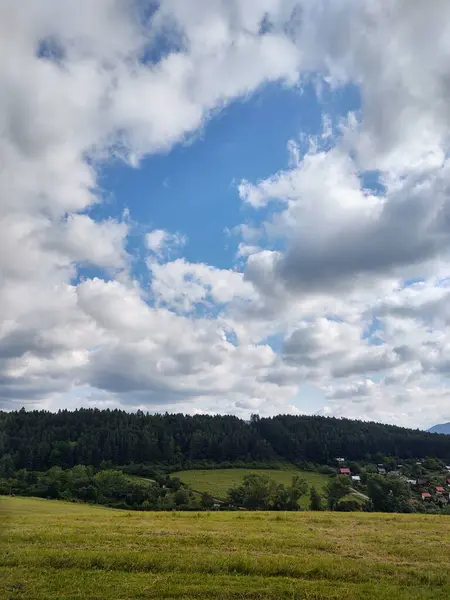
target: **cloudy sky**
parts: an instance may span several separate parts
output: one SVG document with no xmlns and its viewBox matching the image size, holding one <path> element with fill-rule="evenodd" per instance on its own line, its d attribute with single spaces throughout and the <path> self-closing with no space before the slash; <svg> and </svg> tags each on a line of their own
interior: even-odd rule
<svg viewBox="0 0 450 600">
<path fill-rule="evenodd" d="M 450 159 L 448 154 L 450 126 L 450 2 L 444 0 L 117 0 L 0 0 L 0 409 L 41 408 L 50 410 L 88 406 L 167 411 L 272 415 L 279 413 L 318 413 L 425 427 L 450 419 Z"/>
</svg>

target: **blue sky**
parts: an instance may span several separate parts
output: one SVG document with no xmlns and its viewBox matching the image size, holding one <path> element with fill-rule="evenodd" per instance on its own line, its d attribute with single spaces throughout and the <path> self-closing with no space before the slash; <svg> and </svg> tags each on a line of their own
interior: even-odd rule
<svg viewBox="0 0 450 600">
<path fill-rule="evenodd" d="M 381 1 L 236 0 L 133 0 L 129 2 L 74 0 L 51 0 L 22 9 L 14 0 L 0 2 L 0 34 L 9 58 L 0 62 L 0 113 L 2 169 L 0 173 L 0 310 L 5 320 L 0 332 L 0 409 L 105 406 L 135 410 L 249 414 L 316 413 L 426 427 L 449 419 L 450 316 L 448 200 L 450 119 L 447 112 L 450 7 L 420 7 L 405 14 L 402 0 Z"/>
<path fill-rule="evenodd" d="M 137 278 L 146 277 L 147 271 L 141 259 L 146 256 L 143 244 L 143 232 L 160 229 L 185 235 L 187 240 L 182 254 L 189 262 L 204 262 L 222 269 L 235 268 L 238 238 L 231 230 L 244 222 L 258 227 L 272 211 L 271 207 L 256 211 L 242 204 L 238 192 L 238 183 L 243 180 L 258 182 L 287 167 L 289 159 L 288 142 L 294 139 L 306 153 L 309 138 L 322 135 L 324 113 L 336 123 L 350 111 L 357 112 L 361 107 L 358 89 L 352 85 L 333 90 L 322 82 L 320 88 L 313 82 L 303 86 L 288 87 L 278 84 L 267 84 L 246 97 L 235 101 L 216 114 L 184 142 L 163 153 L 144 158 L 137 168 L 115 161 L 101 169 L 100 184 L 105 202 L 89 209 L 97 219 L 120 218 L 126 208 L 130 211 L 130 218 L 135 224 L 134 230 L 128 241 L 128 249 L 136 258 L 133 267 Z M 372 173 L 363 176 L 364 186 L 377 188 L 377 180 Z M 336 138 L 322 142 L 327 145 L 335 143 Z"/>
</svg>

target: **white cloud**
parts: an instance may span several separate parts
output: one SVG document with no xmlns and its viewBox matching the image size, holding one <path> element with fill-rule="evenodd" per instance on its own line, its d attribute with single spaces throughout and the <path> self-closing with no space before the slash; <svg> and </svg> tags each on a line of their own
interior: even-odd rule
<svg viewBox="0 0 450 600">
<path fill-rule="evenodd" d="M 224 269 L 218 269 L 202 263 L 188 263 L 183 258 L 162 264 L 148 263 L 152 273 L 152 291 L 158 301 L 170 307 L 185 312 L 189 312 L 197 305 L 214 308 L 218 305 L 228 304 L 237 298 L 247 298 L 253 295 L 253 286 L 244 280 L 242 273 Z"/>
<path fill-rule="evenodd" d="M 186 237 L 179 233 L 173 234 L 161 229 L 157 229 L 150 232 L 146 235 L 146 243 L 147 247 L 156 257 L 160 259 L 181 248 L 187 243 Z"/>
<path fill-rule="evenodd" d="M 126 246 L 129 225 L 109 219 L 98 221 L 84 212 L 103 199 L 97 185 L 97 164 L 111 158 L 124 159 L 135 165 L 143 154 L 167 149 L 203 125 L 212 110 L 272 79 L 296 79 L 299 56 L 293 42 L 282 33 L 281 26 L 267 36 L 255 36 L 255 28 L 268 7 L 237 10 L 216 3 L 217 10 L 207 10 L 199 5 L 187 12 L 177 3 L 162 2 L 154 18 L 145 27 L 135 4 L 116 0 L 49 2 L 41 4 L 0 0 L 0 44 L 5 58 L 0 64 L 0 127 L 1 135 L 0 208 L 0 264 L 2 284 L 0 299 L 3 323 L 1 331 L 3 352 L 0 367 L 0 396 L 3 407 L 30 401 L 55 407 L 69 392 L 73 401 L 77 389 L 95 389 L 84 397 L 99 398 L 95 385 L 111 390 L 102 373 L 115 372 L 114 361 L 129 357 L 131 367 L 126 390 L 153 384 L 145 374 L 148 362 L 156 360 L 162 372 L 173 370 L 175 382 L 177 367 L 191 373 L 188 383 L 179 384 L 191 394 L 223 387 L 222 377 L 230 381 L 226 367 L 221 374 L 220 361 L 241 351 L 223 341 L 224 331 L 218 326 L 177 320 L 166 311 L 149 308 L 129 273 Z M 148 249 L 161 261 L 169 256 L 171 248 L 184 244 L 183 236 L 156 231 L 147 236 Z M 229 300 L 228 283 L 240 276 L 224 272 L 225 284 L 204 266 L 201 277 L 213 300 Z M 126 270 L 108 285 L 95 279 L 76 284 L 80 264 L 115 272 Z M 146 64 L 140 60 L 148 48 L 155 48 L 161 34 L 181 44 L 155 62 Z M 209 385 L 198 380 L 211 359 L 219 363 Z M 183 356 L 171 354 L 182 338 L 188 340 Z M 215 338 L 222 349 L 214 359 L 209 350 Z M 158 332 L 163 320 L 169 329 L 163 340 Z"/>
<path fill-rule="evenodd" d="M 326 412 L 412 424 L 430 424 L 447 416 L 450 351 L 447 270 L 450 246 L 448 66 L 450 55 L 450 5 L 442 0 L 430 3 L 372 0 L 262 0 L 256 3 L 243 0 L 163 0 L 148 23 L 142 21 L 142 4 L 117 0 L 50 0 L 44 2 L 0 0 L 0 136 L 0 314 L 0 406 L 11 408 L 23 403 L 53 408 L 91 403 L 102 405 L 152 406 L 235 413 L 297 411 L 292 402 L 302 382 L 310 380 L 326 394 Z M 124 160 L 135 166 L 145 155 L 165 151 L 202 129 L 214 111 L 272 81 L 295 86 L 311 74 L 324 87 L 353 82 L 362 94 L 361 112 L 331 119 L 324 113 L 322 128 L 306 154 L 295 140 L 289 143 L 288 167 L 259 182 L 242 181 L 237 190 L 246 206 L 272 215 L 237 227 L 239 271 L 176 258 L 186 241 L 182 234 L 153 229 L 145 237 L 151 281 L 148 289 L 134 281 L 128 250 L 129 219 L 95 218 L 91 208 L 103 201 L 96 174 L 103 161 Z M 380 169 L 380 189 L 371 192 L 363 182 L 366 169 Z M 168 44 L 157 60 L 144 62 L 142 57 L 159 52 L 162 37 Z M 78 281 L 86 264 L 99 276 Z M 282 347 L 277 354 L 266 342 L 273 335 Z M 402 286 L 407 279 L 421 279 L 417 284 Z M 378 340 L 370 329 L 377 318 Z"/>
</svg>

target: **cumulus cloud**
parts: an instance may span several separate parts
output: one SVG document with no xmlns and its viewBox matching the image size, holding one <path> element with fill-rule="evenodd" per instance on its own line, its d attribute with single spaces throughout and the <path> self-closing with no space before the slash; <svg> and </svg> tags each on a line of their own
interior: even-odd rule
<svg viewBox="0 0 450 600">
<path fill-rule="evenodd" d="M 160 260 L 167 259 L 175 252 L 179 251 L 187 242 L 186 237 L 179 233 L 172 234 L 164 230 L 157 229 L 150 232 L 146 235 L 146 245 L 150 253 L 149 264 L 155 260 Z"/>
<path fill-rule="evenodd" d="M 164 407 L 193 411 L 271 414 L 298 410 L 293 401 L 303 381 L 311 381 L 324 392 L 325 413 L 417 424 L 430 424 L 447 416 L 450 351 L 448 299 L 449 217 L 449 110 L 450 6 L 444 0 L 428 3 L 373 0 L 262 0 L 256 3 L 243 0 L 163 0 L 158 3 L 129 0 L 49 0 L 44 2 L 0 0 L 0 89 L 0 407 L 13 408 L 23 404 L 53 408 L 93 403 L 103 406 Z M 200 131 L 218 110 L 270 82 L 299 86 L 313 78 L 319 91 L 352 84 L 361 96 L 361 110 L 334 118 L 323 112 L 323 131 L 307 144 L 290 141 L 286 168 L 261 181 L 242 180 L 237 190 L 247 210 L 259 210 L 258 224 L 244 223 L 233 230 L 237 237 L 237 265 L 228 269 L 179 257 L 187 240 L 182 233 L 156 229 L 144 235 L 149 282 L 137 281 L 129 248 L 130 220 L 95 216 L 95 210 L 104 200 L 97 173 L 103 164 L 121 160 L 136 168 L 145 156 L 166 151 Z"/>
<path fill-rule="evenodd" d="M 240 3 L 198 3 L 187 12 L 183 3 L 164 1 L 158 5 L 116 0 L 49 2 L 41 4 L 0 1 L 0 43 L 7 58 L 0 63 L 0 128 L 1 134 L 0 209 L 1 326 L 0 401 L 5 408 L 28 402 L 43 406 L 71 405 L 86 398 L 105 399 L 104 392 L 125 402 L 128 393 L 145 393 L 144 405 L 207 395 L 268 398 L 275 391 L 257 386 L 252 375 L 275 359 L 269 347 L 251 345 L 238 348 L 228 341 L 222 324 L 178 317 L 167 309 L 153 307 L 129 271 L 130 259 L 126 250 L 129 224 L 112 219 L 99 220 L 88 213 L 92 206 L 103 201 L 97 181 L 98 168 L 104 161 L 123 160 L 136 166 L 143 155 L 170 148 L 203 125 L 213 110 L 271 80 L 297 80 L 299 57 L 293 40 L 282 30 L 292 3 L 271 2 L 249 10 Z M 154 257 L 154 297 L 172 306 L 167 289 L 171 277 L 175 278 L 174 302 L 185 296 L 192 304 L 202 300 L 226 302 L 234 296 L 227 286 L 245 288 L 240 275 L 197 264 L 174 275 L 174 266 L 163 264 L 173 248 L 184 245 L 183 235 L 154 230 L 146 236 L 147 248 Z M 260 22 L 270 12 L 278 21 L 265 35 L 259 35 Z M 80 270 L 86 266 L 95 271 L 97 278 Z M 158 54 L 162 39 L 168 42 L 166 51 Z M 192 276 L 189 291 L 179 286 Z M 105 273 L 112 281 L 99 279 Z"/>
</svg>

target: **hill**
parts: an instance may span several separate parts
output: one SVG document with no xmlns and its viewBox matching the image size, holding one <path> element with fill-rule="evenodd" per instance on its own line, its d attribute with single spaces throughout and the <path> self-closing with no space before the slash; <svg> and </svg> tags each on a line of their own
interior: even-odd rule
<svg viewBox="0 0 450 600">
<path fill-rule="evenodd" d="M 227 495 L 228 490 L 241 484 L 245 476 L 249 474 L 265 475 L 278 483 L 290 486 L 293 476 L 297 475 L 306 480 L 309 486 L 315 486 L 319 493 L 322 493 L 325 486 L 328 480 L 328 477 L 319 473 L 303 471 L 292 467 L 287 467 L 279 470 L 259 469 L 223 469 L 191 470 L 172 473 L 174 477 L 178 477 L 182 482 L 190 486 L 193 490 L 201 492 L 207 492 L 217 499 L 225 499 Z M 305 507 L 309 505 L 309 495 L 305 495 L 302 499 L 301 505 Z"/>
<path fill-rule="evenodd" d="M 427 431 L 431 433 L 442 434 L 446 434 L 450 435 L 450 423 L 447 423 L 443 424 L 439 424 L 432 427 Z"/>
<path fill-rule="evenodd" d="M 143 463 L 164 465 L 174 471 L 189 468 L 201 468 L 203 462 L 213 464 L 258 463 L 258 467 L 270 466 L 275 462 L 330 464 L 340 455 L 352 460 L 382 462 L 384 457 L 393 457 L 402 459 L 432 456 L 450 461 L 450 437 L 387 425 L 326 417 L 281 415 L 273 418 L 261 418 L 254 416 L 249 423 L 232 416 L 183 415 L 179 414 L 150 415 L 140 412 L 132 414 L 117 410 L 81 410 L 53 413 L 37 411 L 0 412 L 0 473 L 24 468 L 35 471 L 44 471 L 54 466 L 70 468 L 78 464 L 100 467 L 104 463 L 117 466 Z"/>
<path fill-rule="evenodd" d="M 0 597 L 7 599 L 34 600 L 72 600 L 85 598 L 104 600 L 149 598 L 188 600 L 211 598 L 223 600 L 245 599 L 288 600 L 305 598 L 327 600 L 388 600 L 444 600 L 450 596 L 450 572 L 447 558 L 450 554 L 450 520 L 432 516 L 406 515 L 315 513 L 135 513 L 54 501 L 17 498 L 0 498 Z"/>
</svg>

